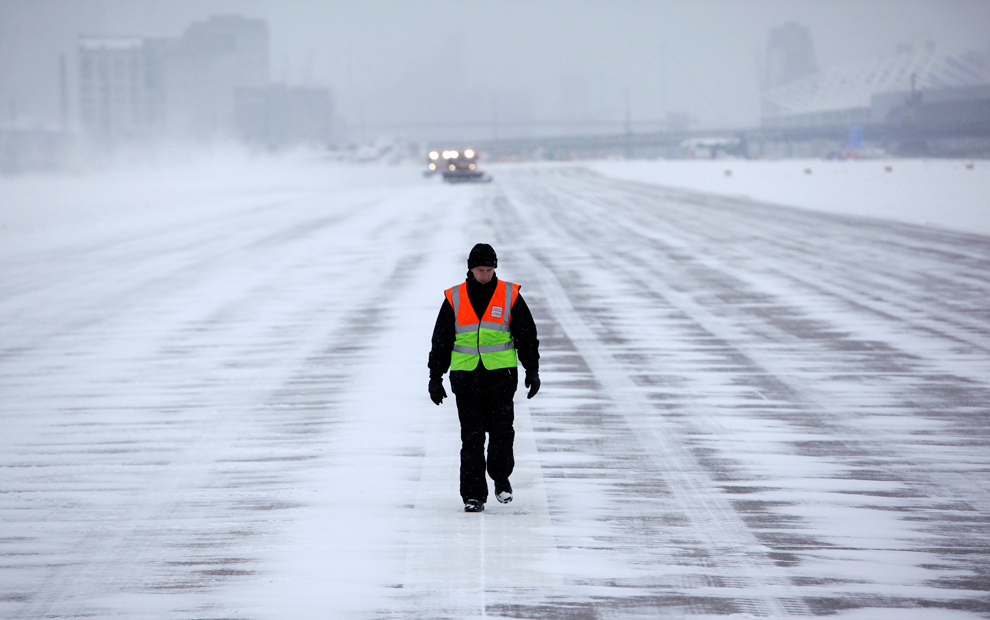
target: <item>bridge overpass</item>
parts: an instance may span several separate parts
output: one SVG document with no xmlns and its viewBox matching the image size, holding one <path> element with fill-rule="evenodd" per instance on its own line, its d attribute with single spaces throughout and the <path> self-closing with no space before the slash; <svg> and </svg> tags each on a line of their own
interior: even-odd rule
<svg viewBox="0 0 990 620">
<path fill-rule="evenodd" d="M 656 155 L 678 151 L 686 140 L 732 139 L 738 141 L 735 147 L 729 146 L 722 149 L 733 154 L 744 156 L 761 153 L 767 145 L 782 145 L 815 142 L 835 143 L 838 149 L 847 144 L 853 125 L 842 123 L 806 126 L 697 129 L 677 131 L 616 131 L 609 133 L 594 133 L 473 140 L 457 140 L 431 144 L 430 148 L 473 148 L 487 152 L 490 158 L 530 156 L 537 151 L 548 157 L 591 156 L 596 153 L 633 154 L 652 153 Z M 990 101 L 967 115 L 918 115 L 903 118 L 897 123 L 872 122 L 854 125 L 861 129 L 865 144 L 883 147 L 894 155 L 947 155 L 945 143 L 962 140 L 975 141 L 968 156 L 990 155 Z"/>
<path fill-rule="evenodd" d="M 896 155 L 939 155 L 990 156 L 990 85 L 927 91 L 886 93 L 874 96 L 869 107 L 770 118 L 762 127 L 666 130 L 663 121 L 609 121 L 585 123 L 555 122 L 517 123 L 505 128 L 518 133 L 528 131 L 528 137 L 497 138 L 449 141 L 430 145 L 439 148 L 469 147 L 486 151 L 494 158 L 526 156 L 539 152 L 548 157 L 589 156 L 612 153 L 656 156 L 673 155 L 685 141 L 721 139 L 723 143 L 734 142 L 737 146 L 722 149 L 743 156 L 763 154 L 767 145 L 788 145 L 815 143 L 834 150 L 844 148 L 850 141 L 851 132 L 868 146 L 881 148 Z M 481 123 L 473 129 L 485 135 L 498 135 L 498 125 Z"/>
</svg>

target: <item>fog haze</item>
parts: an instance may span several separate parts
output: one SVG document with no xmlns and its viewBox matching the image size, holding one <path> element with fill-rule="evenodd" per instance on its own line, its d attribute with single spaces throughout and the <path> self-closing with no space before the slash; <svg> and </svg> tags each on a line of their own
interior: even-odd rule
<svg viewBox="0 0 990 620">
<path fill-rule="evenodd" d="M 3 0 L 0 4 L 0 120 L 55 124 L 59 115 L 58 78 L 59 54 L 67 55 L 70 105 L 75 117 L 76 44 L 79 36 L 178 36 L 190 24 L 221 13 L 266 19 L 269 28 L 271 80 L 281 83 L 332 88 L 337 116 L 364 139 L 380 135 L 400 135 L 410 127 L 450 124 L 475 127 L 479 137 L 490 137 L 495 121 L 509 131 L 513 123 L 546 123 L 545 131 L 573 132 L 608 126 L 616 129 L 627 119 L 643 129 L 671 113 L 688 113 L 698 127 L 744 127 L 758 124 L 760 72 L 769 30 L 793 20 L 810 29 L 818 66 L 830 66 L 892 52 L 898 44 L 934 42 L 947 51 L 990 50 L 990 3 L 980 0 L 813 1 L 773 0 L 682 2 L 609 1 L 361 2 L 234 0 Z"/>
</svg>

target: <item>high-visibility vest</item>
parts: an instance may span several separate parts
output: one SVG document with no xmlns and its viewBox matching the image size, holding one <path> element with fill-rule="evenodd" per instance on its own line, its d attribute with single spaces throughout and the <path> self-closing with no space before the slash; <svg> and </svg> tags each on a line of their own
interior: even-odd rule
<svg viewBox="0 0 990 620">
<path fill-rule="evenodd" d="M 445 294 L 454 311 L 455 319 L 455 341 L 451 356 L 451 370 L 462 370 L 471 371 L 476 369 L 480 360 L 488 370 L 517 367 L 517 359 L 510 329 L 511 309 L 518 295 L 519 285 L 499 280 L 483 317 L 479 320 L 469 298 L 466 282 L 446 290 Z"/>
</svg>

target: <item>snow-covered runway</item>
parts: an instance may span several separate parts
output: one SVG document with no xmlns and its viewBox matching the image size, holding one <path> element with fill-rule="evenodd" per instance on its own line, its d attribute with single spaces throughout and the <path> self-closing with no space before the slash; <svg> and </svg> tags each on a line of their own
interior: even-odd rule
<svg viewBox="0 0 990 620">
<path fill-rule="evenodd" d="M 967 618 L 990 614 L 990 417 L 990 237 L 805 211 L 606 178 L 579 167 L 505 166 L 491 185 L 447 187 L 404 167 L 349 167 L 310 161 L 256 161 L 239 163 L 237 178 L 213 172 L 139 175 L 104 185 L 87 178 L 65 179 L 58 190 L 5 181 L 50 217 L 16 214 L 0 235 L 0 616 L 12 618 L 594 618 L 828 615 L 852 618 Z M 457 494 L 457 420 L 452 400 L 437 408 L 428 400 L 426 356 L 443 289 L 463 279 L 466 250 L 482 240 L 499 250 L 499 277 L 520 283 L 540 329 L 543 388 L 531 402 L 517 393 L 516 501 L 463 514 Z M 89 219 L 64 205 L 99 212 Z"/>
</svg>

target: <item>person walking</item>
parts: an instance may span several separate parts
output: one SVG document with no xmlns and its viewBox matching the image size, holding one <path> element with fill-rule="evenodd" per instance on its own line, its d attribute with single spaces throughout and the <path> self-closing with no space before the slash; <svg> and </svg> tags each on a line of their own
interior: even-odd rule
<svg viewBox="0 0 990 620">
<path fill-rule="evenodd" d="M 494 273 L 498 263 L 495 250 L 488 244 L 479 243 L 472 248 L 467 259 L 468 272 L 465 282 L 447 289 L 433 332 L 429 364 L 429 396 L 439 406 L 447 396 L 443 383 L 443 375 L 450 369 L 450 386 L 455 396 L 461 432 L 460 470 L 460 493 L 466 512 L 482 512 L 488 497 L 486 471 L 493 481 L 496 499 L 501 503 L 512 502 L 513 494 L 510 479 L 514 466 L 513 397 L 518 385 L 517 362 L 521 362 L 526 372 L 524 385 L 530 389 L 526 398 L 533 398 L 540 388 L 538 340 L 536 326 L 529 308 L 519 293 L 520 285 L 499 280 Z M 487 461 L 484 452 L 486 432 L 488 436 Z"/>
</svg>

